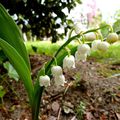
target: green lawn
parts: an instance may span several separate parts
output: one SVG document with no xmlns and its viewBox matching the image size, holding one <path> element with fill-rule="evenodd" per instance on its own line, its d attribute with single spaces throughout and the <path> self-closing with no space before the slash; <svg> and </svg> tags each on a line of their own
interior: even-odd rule
<svg viewBox="0 0 120 120">
<path fill-rule="evenodd" d="M 101 52 L 99 51 L 91 52 L 90 58 L 91 57 L 98 59 L 100 61 L 108 63 L 109 62 L 114 64 L 115 62 L 115 64 L 118 63 L 120 64 L 120 42 L 118 42 L 116 43 L 111 45 L 108 50 L 107 52 Z"/>
<path fill-rule="evenodd" d="M 35 54 L 35 53 L 41 54 L 45 54 L 51 56 L 55 55 L 54 54 L 63 43 L 64 42 L 60 41 L 62 42 L 52 43 L 49 41 L 37 41 L 35 42 L 27 42 L 25 43 L 26 45 L 27 50 L 29 54 Z M 92 51 L 90 57 L 95 58 L 99 61 L 110 62 L 115 63 L 119 62 L 117 63 L 120 63 L 120 42 L 116 43 L 110 46 L 110 47 L 107 52 L 104 53 L 104 52 L 97 51 L 93 52 Z M 72 49 L 72 48 L 76 47 L 78 43 L 70 43 L 68 46 L 68 48 Z M 36 49 L 36 52 L 34 50 L 32 49 Z"/>
<path fill-rule="evenodd" d="M 52 43 L 49 41 L 37 41 L 35 42 L 27 42 L 25 43 L 28 53 L 31 54 L 37 53 L 40 54 L 44 54 L 48 55 L 53 56 L 54 54 L 63 43 L 64 42 L 60 41 L 62 42 Z M 78 45 L 76 44 L 78 43 L 73 43 L 75 44 L 71 43 L 68 45 L 68 49 L 69 47 L 70 49 Z M 33 50 L 35 47 L 36 51 L 36 52 Z"/>
</svg>

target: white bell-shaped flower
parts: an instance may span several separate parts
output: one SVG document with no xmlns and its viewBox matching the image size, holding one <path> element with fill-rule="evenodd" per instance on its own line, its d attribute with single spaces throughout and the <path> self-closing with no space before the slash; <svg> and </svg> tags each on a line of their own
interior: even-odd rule
<svg viewBox="0 0 120 120">
<path fill-rule="evenodd" d="M 85 27 L 83 27 L 83 25 L 79 22 L 77 22 L 74 26 L 74 30 L 76 34 L 78 34 L 83 31 L 85 31 Z"/>
<path fill-rule="evenodd" d="M 81 44 L 77 47 L 79 48 L 77 49 L 80 54 L 89 54 L 90 52 L 90 46 L 87 44 Z"/>
<path fill-rule="evenodd" d="M 82 61 L 85 62 L 87 58 L 87 54 L 81 54 L 77 51 L 76 50 L 75 57 L 76 62 Z"/>
<path fill-rule="evenodd" d="M 73 68 L 75 68 L 75 59 L 73 55 L 68 56 L 68 54 L 63 60 L 63 69 L 68 68 L 68 69 Z"/>
<path fill-rule="evenodd" d="M 107 51 L 110 45 L 108 42 L 104 41 L 102 43 L 101 41 L 98 45 L 98 50 L 105 51 Z"/>
<path fill-rule="evenodd" d="M 86 41 L 92 41 L 96 39 L 96 34 L 94 32 L 90 32 L 84 35 Z"/>
<path fill-rule="evenodd" d="M 50 86 L 50 77 L 47 75 L 43 75 L 45 76 L 40 76 L 39 78 L 39 82 L 40 86 L 45 86 L 46 87 Z"/>
<path fill-rule="evenodd" d="M 101 42 L 101 40 L 94 40 L 91 45 L 92 48 L 90 48 L 94 51 L 98 50 L 98 46 Z"/>
<path fill-rule="evenodd" d="M 53 66 L 51 69 L 52 74 L 54 77 L 60 75 L 64 74 L 63 73 L 61 66 Z"/>
<path fill-rule="evenodd" d="M 117 34 L 117 33 L 112 32 L 114 33 L 109 33 L 107 37 L 107 40 L 105 40 L 109 43 L 113 43 L 117 41 L 118 41 L 119 37 Z"/>
<path fill-rule="evenodd" d="M 65 82 L 66 84 L 65 77 L 63 74 L 55 77 L 54 78 L 55 84 L 57 87 L 60 86 L 64 86 Z"/>
</svg>

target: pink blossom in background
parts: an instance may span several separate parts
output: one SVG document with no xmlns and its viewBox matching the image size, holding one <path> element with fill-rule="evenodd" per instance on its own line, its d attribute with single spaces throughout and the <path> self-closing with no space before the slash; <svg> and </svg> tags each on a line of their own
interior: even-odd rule
<svg viewBox="0 0 120 120">
<path fill-rule="evenodd" d="M 96 0 L 86 0 L 85 4 L 87 11 L 86 16 L 87 14 L 87 19 L 88 23 L 91 23 L 93 20 L 93 18 L 96 14 L 97 9 Z"/>
</svg>

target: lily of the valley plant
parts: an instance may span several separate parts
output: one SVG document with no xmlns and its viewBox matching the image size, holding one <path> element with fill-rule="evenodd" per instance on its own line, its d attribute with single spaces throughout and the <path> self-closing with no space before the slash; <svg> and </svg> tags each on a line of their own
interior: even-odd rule
<svg viewBox="0 0 120 120">
<path fill-rule="evenodd" d="M 50 75 L 51 73 L 54 78 L 54 82 L 56 86 L 60 86 L 58 85 L 64 86 L 65 82 L 66 84 L 65 78 L 63 74 L 63 71 L 61 66 L 63 62 L 63 68 L 72 69 L 70 68 L 75 68 L 75 60 L 76 58 L 79 62 L 79 60 L 83 60 L 85 61 L 87 57 L 90 53 L 90 48 L 87 44 L 83 44 L 79 45 L 76 53 L 75 52 L 75 51 L 75 49 L 71 50 L 72 55 L 67 55 L 66 50 L 63 54 L 59 54 L 61 50 L 65 50 L 64 49 L 71 41 L 81 37 L 81 33 L 83 35 L 87 33 L 96 31 L 97 30 L 101 28 L 99 28 L 95 29 L 84 32 L 80 30 L 79 29 L 79 25 L 77 29 L 79 32 L 78 34 L 74 36 L 69 38 L 58 50 L 51 61 L 50 61 L 42 67 L 38 74 L 38 76 L 35 84 L 33 84 L 31 76 L 31 69 L 28 55 L 23 40 L 22 34 L 19 29 L 18 27 L 13 20 L 4 7 L 0 4 L 0 46 L 3 51 L 8 58 L 10 62 L 16 70 L 21 80 L 22 80 L 29 98 L 29 102 L 31 106 L 32 112 L 32 120 L 38 120 L 39 111 L 41 98 L 44 88 L 50 86 Z M 99 42 L 98 42 L 93 43 L 92 47 L 96 49 L 101 49 L 105 51 L 108 48 L 109 44 L 105 42 L 100 42 L 102 44 L 98 45 Z M 57 62 L 57 65 L 55 65 L 55 58 Z M 75 54 L 75 58 L 74 58 L 73 54 L 75 53 L 76 55 Z M 103 49 L 101 48 L 106 47 Z"/>
</svg>

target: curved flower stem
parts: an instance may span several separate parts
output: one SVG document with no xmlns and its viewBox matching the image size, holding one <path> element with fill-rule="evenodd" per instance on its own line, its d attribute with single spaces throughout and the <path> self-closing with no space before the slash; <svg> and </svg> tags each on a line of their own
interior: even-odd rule
<svg viewBox="0 0 120 120">
<path fill-rule="evenodd" d="M 70 38 L 74 29 L 71 29 L 70 33 L 69 31 L 68 40 Z"/>
<path fill-rule="evenodd" d="M 55 63 L 56 67 L 57 65 L 57 61 L 55 57 L 53 56 Z"/>
<path fill-rule="evenodd" d="M 83 45 L 85 42 L 85 37 L 81 32 L 82 39 Z"/>
<path fill-rule="evenodd" d="M 94 32 L 97 40 L 99 39 L 98 34 L 99 36 L 99 32 L 97 31 Z"/>
<path fill-rule="evenodd" d="M 112 26 L 108 24 L 109 29 L 110 27 L 110 31 L 112 34 L 113 30 L 113 27 Z"/>
<path fill-rule="evenodd" d="M 81 35 L 82 34 L 78 34 L 68 39 L 58 50 L 54 56 L 54 57 L 58 57 L 57 56 L 62 49 L 66 46 L 73 40 L 76 38 L 80 37 Z M 89 33 L 90 32 L 94 32 L 100 29 L 107 27 L 109 25 L 107 25 L 94 29 L 92 29 L 82 33 L 83 35 Z M 54 58 L 53 58 L 46 67 L 46 72 L 45 70 L 46 74 L 48 74 L 50 67 L 54 61 Z"/>
<path fill-rule="evenodd" d="M 63 48 L 67 51 L 69 57 L 71 54 L 70 49 L 67 47 Z"/>
</svg>

